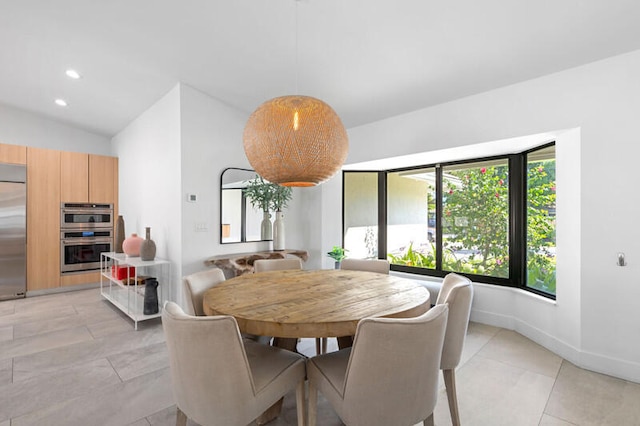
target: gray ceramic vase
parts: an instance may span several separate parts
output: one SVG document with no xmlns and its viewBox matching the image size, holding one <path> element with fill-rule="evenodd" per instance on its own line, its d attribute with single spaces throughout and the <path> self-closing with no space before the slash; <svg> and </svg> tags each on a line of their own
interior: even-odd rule
<svg viewBox="0 0 640 426">
<path fill-rule="evenodd" d="M 140 247 L 140 256 L 141 260 L 146 261 L 151 261 L 155 259 L 156 251 L 156 246 L 154 241 L 150 239 L 150 227 L 146 227 L 146 236 Z"/>
<path fill-rule="evenodd" d="M 117 253 L 123 253 L 123 243 L 125 239 L 125 226 L 123 216 L 119 215 L 116 222 L 115 229 L 115 236 L 114 251 Z"/>
</svg>

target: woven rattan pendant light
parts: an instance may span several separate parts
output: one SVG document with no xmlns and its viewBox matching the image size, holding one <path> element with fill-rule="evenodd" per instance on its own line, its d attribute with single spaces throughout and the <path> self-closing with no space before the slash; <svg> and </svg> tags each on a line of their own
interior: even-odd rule
<svg viewBox="0 0 640 426">
<path fill-rule="evenodd" d="M 346 159 L 348 151 L 348 140 L 346 131 L 339 117 L 329 105 L 318 99 L 312 97 L 295 95 L 275 98 L 263 103 L 250 117 L 245 127 L 243 138 L 245 153 L 251 165 L 259 175 L 271 182 L 287 186 L 312 186 L 322 183 L 334 175 L 340 168 Z"/>
<path fill-rule="evenodd" d="M 307 96 L 293 95 L 274 98 L 260 105 L 249 118 L 244 130 L 243 139 L 245 153 L 251 165 L 259 175 L 271 182 L 286 186 L 314 186 L 327 180 L 338 171 L 346 159 L 348 151 L 348 140 L 346 131 L 339 117 L 329 105 L 318 99 Z M 298 0 L 296 0 L 296 93 L 298 77 L 297 55 L 298 45 L 297 29 L 298 25 Z"/>
</svg>

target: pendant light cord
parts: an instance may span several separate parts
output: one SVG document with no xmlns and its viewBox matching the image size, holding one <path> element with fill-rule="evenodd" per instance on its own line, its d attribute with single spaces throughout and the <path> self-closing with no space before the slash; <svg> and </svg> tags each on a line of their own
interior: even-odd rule
<svg viewBox="0 0 640 426">
<path fill-rule="evenodd" d="M 295 94 L 298 95 L 299 93 L 298 89 L 299 69 L 299 53 L 298 30 L 298 5 L 300 0 L 295 0 Z"/>
</svg>

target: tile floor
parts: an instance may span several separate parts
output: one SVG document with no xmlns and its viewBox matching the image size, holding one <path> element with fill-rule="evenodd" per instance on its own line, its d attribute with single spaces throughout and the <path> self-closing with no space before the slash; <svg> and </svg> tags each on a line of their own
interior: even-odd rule
<svg viewBox="0 0 640 426">
<path fill-rule="evenodd" d="M 175 425 L 175 409 L 171 390 L 167 355 L 160 320 L 142 322 L 137 332 L 133 330 L 133 322 L 100 297 L 98 288 L 81 291 L 0 302 L 0 426 L 53 425 Z M 549 426 L 572 425 L 640 425 L 640 385 L 580 369 L 520 335 L 504 329 L 471 323 L 462 362 L 456 373 L 462 425 L 540 425 Z M 295 397 L 292 393 L 285 398 L 283 413 L 271 426 L 296 425 Z M 436 425 L 451 425 L 442 379 L 435 417 Z M 327 402 L 320 399 L 318 425 L 337 426 L 342 424 Z M 313 339 L 304 339 L 298 347 L 302 352 L 312 356 L 316 347 Z M 335 346 L 335 338 L 329 344 Z"/>
</svg>

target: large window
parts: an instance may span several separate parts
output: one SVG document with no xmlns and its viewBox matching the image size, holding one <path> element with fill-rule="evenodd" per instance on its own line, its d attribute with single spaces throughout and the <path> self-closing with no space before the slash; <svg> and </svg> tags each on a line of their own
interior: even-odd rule
<svg viewBox="0 0 640 426">
<path fill-rule="evenodd" d="M 378 188 L 378 172 L 351 172 L 344 175 L 343 184 L 344 209 L 343 220 L 344 244 L 348 257 L 360 259 L 378 258 L 378 225 L 379 221 Z"/>
<path fill-rule="evenodd" d="M 554 294 L 556 289 L 556 249 L 555 207 L 556 195 L 555 172 L 555 146 L 550 146 L 539 150 L 532 151 L 527 154 L 527 257 L 526 261 L 527 271 L 527 287 Z"/>
<path fill-rule="evenodd" d="M 391 270 L 444 277 L 449 272 L 463 273 L 475 281 L 520 287 L 551 297 L 555 297 L 555 146 L 550 144 L 527 152 L 496 157 L 428 165 L 406 169 L 371 172 L 344 172 L 344 244 L 350 258 L 387 258 L 391 263 Z"/>
<path fill-rule="evenodd" d="M 389 173 L 387 175 L 387 253 L 389 260 L 394 264 L 434 269 L 436 265 L 435 239 L 436 235 L 435 223 L 436 211 L 435 180 L 436 176 L 435 168 L 422 169 Z"/>
<path fill-rule="evenodd" d="M 502 159 L 494 161 L 449 166 L 443 167 L 443 214 L 441 223 L 443 236 L 443 270 L 505 278 L 509 278 L 509 225 L 508 160 Z"/>
</svg>

